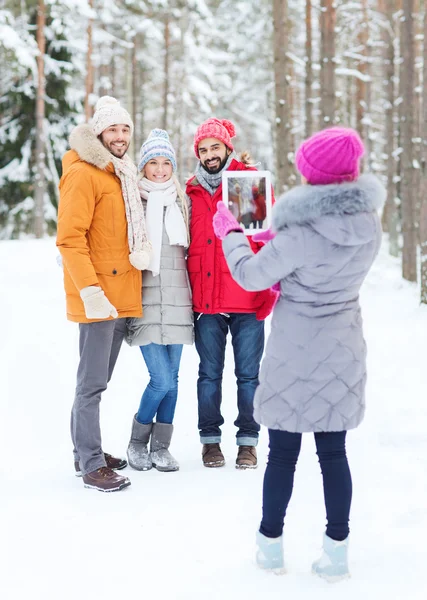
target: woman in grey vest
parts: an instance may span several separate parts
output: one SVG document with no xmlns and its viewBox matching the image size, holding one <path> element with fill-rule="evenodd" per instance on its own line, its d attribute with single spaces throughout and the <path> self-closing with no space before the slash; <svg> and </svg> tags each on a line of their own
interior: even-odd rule
<svg viewBox="0 0 427 600">
<path fill-rule="evenodd" d="M 169 451 L 173 428 L 173 421 L 178 392 L 178 374 L 183 344 L 193 344 L 193 318 L 191 294 L 186 264 L 186 249 L 189 243 L 188 208 L 185 197 L 176 177 L 176 157 L 167 132 L 160 129 L 153 129 L 141 148 L 138 168 L 140 172 L 139 187 L 145 212 L 147 235 L 153 247 L 151 260 L 147 270 L 143 271 L 143 285 L 142 289 L 143 317 L 127 319 L 127 342 L 132 346 L 139 346 L 150 375 L 150 380 L 142 396 L 139 408 L 133 420 L 132 431 L 127 453 L 130 466 L 138 470 L 148 470 L 154 467 L 161 471 L 176 471 L 180 466 Z"/>
<path fill-rule="evenodd" d="M 243 233 L 232 233 L 241 228 L 224 204 L 219 204 L 214 220 L 215 233 L 223 242 L 223 250 L 232 275 L 243 288 L 252 291 L 261 290 L 279 282 L 280 296 L 273 312 L 270 337 L 267 342 L 254 403 L 254 416 L 257 422 L 268 427 L 270 452 L 264 479 L 262 520 L 257 536 L 257 563 L 262 568 L 282 572 L 284 568 L 282 536 L 285 515 L 292 493 L 294 474 L 304 432 L 313 432 L 323 478 L 327 525 L 323 540 L 323 555 L 313 565 L 312 572 L 332 582 L 349 576 L 347 556 L 352 485 L 345 445 L 347 431 L 357 427 L 363 419 L 365 410 L 366 350 L 359 301 L 359 290 L 379 250 L 381 239 L 381 226 L 377 211 L 383 204 L 387 192 L 374 175 L 359 175 L 359 163 L 364 151 L 363 143 L 353 129 L 331 128 L 317 133 L 303 143 L 296 154 L 296 165 L 306 185 L 296 187 L 280 197 L 273 208 L 273 227 L 276 234 L 257 254 L 253 254 Z"/>
</svg>

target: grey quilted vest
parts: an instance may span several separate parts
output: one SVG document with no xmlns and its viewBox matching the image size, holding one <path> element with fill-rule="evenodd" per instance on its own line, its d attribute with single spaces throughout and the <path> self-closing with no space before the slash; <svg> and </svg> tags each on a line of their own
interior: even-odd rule
<svg viewBox="0 0 427 600">
<path fill-rule="evenodd" d="M 181 246 L 171 246 L 164 225 L 159 276 L 154 277 L 151 271 L 142 271 L 142 292 L 143 318 L 127 318 L 127 335 L 126 340 L 130 346 L 141 346 L 153 343 L 161 345 L 180 344 L 192 344 L 194 339 L 192 300 L 186 262 L 186 249 Z"/>
</svg>

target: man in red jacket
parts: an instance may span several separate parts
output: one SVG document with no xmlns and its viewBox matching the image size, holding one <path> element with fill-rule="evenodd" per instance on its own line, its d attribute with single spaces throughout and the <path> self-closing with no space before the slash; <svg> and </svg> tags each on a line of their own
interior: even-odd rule
<svg viewBox="0 0 427 600">
<path fill-rule="evenodd" d="M 231 139 L 235 134 L 235 127 L 230 121 L 211 118 L 200 125 L 196 132 L 194 140 L 194 150 L 199 162 L 194 176 L 187 183 L 186 192 L 191 201 L 190 244 L 188 255 L 188 269 L 193 296 L 193 307 L 195 314 L 195 343 L 200 359 L 197 389 L 200 439 L 203 446 L 202 452 L 203 464 L 207 467 L 219 467 L 226 464 L 220 447 L 223 418 L 221 414 L 222 382 L 227 335 L 230 330 L 234 354 L 237 391 L 238 416 L 236 420 L 238 453 L 236 463 L 237 468 L 257 468 L 256 448 L 260 427 L 253 419 L 253 400 L 258 381 L 259 367 L 264 347 L 264 320 L 272 308 L 271 292 L 246 292 L 232 278 L 223 254 L 221 242 L 215 237 L 212 220 L 218 201 L 222 200 L 222 173 L 226 170 L 236 171 L 257 170 L 236 157 Z M 251 240 L 251 245 L 256 252 L 261 246 Z"/>
</svg>

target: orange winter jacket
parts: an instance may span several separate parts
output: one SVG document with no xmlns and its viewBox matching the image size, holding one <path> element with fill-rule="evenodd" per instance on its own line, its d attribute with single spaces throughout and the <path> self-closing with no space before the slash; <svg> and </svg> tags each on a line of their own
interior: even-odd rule
<svg viewBox="0 0 427 600">
<path fill-rule="evenodd" d="M 79 294 L 80 290 L 87 286 L 100 286 L 108 299 L 116 308 L 120 317 L 142 317 L 141 272 L 133 267 L 128 260 L 129 252 L 125 207 L 121 189 L 120 179 L 116 176 L 110 154 L 86 124 L 75 128 L 70 137 L 70 144 L 73 149 L 65 154 L 63 160 L 63 172 L 59 186 L 60 192 L 57 233 L 57 245 L 62 256 L 68 320 L 83 323 L 91 322 L 85 315 L 84 306 Z"/>
</svg>

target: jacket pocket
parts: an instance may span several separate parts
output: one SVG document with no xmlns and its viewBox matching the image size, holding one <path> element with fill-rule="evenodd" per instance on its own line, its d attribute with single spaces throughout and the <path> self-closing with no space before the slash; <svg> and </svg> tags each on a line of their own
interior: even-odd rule
<svg viewBox="0 0 427 600">
<path fill-rule="evenodd" d="M 116 260 L 93 261 L 93 265 L 101 286 L 105 294 L 108 299 L 118 311 L 136 310 L 141 307 L 142 303 L 141 296 L 141 273 L 132 267 L 127 259 Z"/>
<path fill-rule="evenodd" d="M 225 257 L 220 257 L 220 277 L 221 277 L 218 288 L 219 290 L 219 298 L 220 306 L 229 308 L 229 310 L 234 309 L 238 312 L 253 312 L 258 306 L 259 302 L 257 299 L 260 292 L 250 292 L 243 289 L 233 277 L 226 261 Z"/>
<path fill-rule="evenodd" d="M 194 307 L 200 307 L 202 303 L 202 288 L 201 265 L 201 256 L 192 256 L 187 258 L 187 269 L 191 288 L 193 304 Z"/>
<path fill-rule="evenodd" d="M 97 274 L 116 276 L 125 273 L 133 268 L 129 261 L 126 259 L 122 259 L 118 260 L 91 261 Z"/>
</svg>

